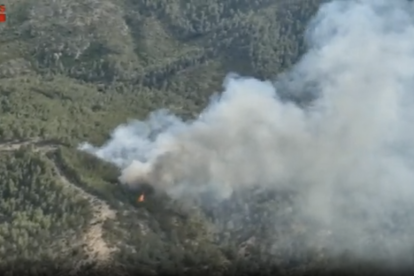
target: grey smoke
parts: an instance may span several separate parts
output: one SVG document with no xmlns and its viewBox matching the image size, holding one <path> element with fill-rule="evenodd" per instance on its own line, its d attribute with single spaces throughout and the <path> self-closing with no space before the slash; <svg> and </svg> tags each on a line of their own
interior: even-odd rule
<svg viewBox="0 0 414 276">
<path fill-rule="evenodd" d="M 332 243 L 330 250 L 337 252 L 347 249 L 360 258 L 376 258 L 376 250 L 368 246 L 367 239 L 392 253 L 394 260 L 412 261 L 412 255 L 405 254 L 414 246 L 413 226 L 414 190 L 414 133 L 411 126 L 414 116 L 413 86 L 414 76 L 414 10 L 411 2 L 400 0 L 350 0 L 325 3 L 310 24 L 306 34 L 309 50 L 292 70 L 286 73 L 275 82 L 229 75 L 224 82 L 224 91 L 214 97 L 208 106 L 196 120 L 186 122 L 166 111 L 155 111 L 146 121 L 132 121 L 115 129 L 110 140 L 99 148 L 86 143 L 79 148 L 121 167 L 120 181 L 132 185 L 145 182 L 176 197 L 193 196 L 205 191 L 214 191 L 218 197 L 227 198 L 236 190 L 256 186 L 267 189 L 290 189 L 300 194 L 301 200 L 296 202 L 301 216 L 317 222 L 321 227 L 339 233 L 336 242 Z M 281 100 L 279 95 L 286 92 L 305 97 L 309 92 L 318 97 L 304 108 L 290 102 Z"/>
</svg>

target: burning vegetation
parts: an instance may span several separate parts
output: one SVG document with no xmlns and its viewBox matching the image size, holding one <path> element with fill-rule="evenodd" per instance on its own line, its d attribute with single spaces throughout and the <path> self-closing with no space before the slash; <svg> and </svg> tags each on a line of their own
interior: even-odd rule
<svg viewBox="0 0 414 276">
<path fill-rule="evenodd" d="M 138 203 L 146 201 L 145 200 L 145 196 L 146 195 L 142 194 L 141 195 L 137 197 L 137 201 Z"/>
</svg>

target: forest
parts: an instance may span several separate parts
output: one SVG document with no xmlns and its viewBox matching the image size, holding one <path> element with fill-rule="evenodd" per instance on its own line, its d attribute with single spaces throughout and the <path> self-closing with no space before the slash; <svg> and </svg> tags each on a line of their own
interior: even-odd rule
<svg viewBox="0 0 414 276">
<path fill-rule="evenodd" d="M 99 144 L 104 142 L 114 127 L 130 119 L 143 119 L 154 109 L 165 108 L 184 118 L 193 118 L 207 103 L 211 94 L 219 90 L 223 79 L 229 71 L 264 79 L 270 78 L 289 68 L 306 49 L 303 37 L 306 26 L 324 0 L 168 0 L 72 0 L 6 0 L 8 19 L 0 28 L 0 267 L 10 275 L 21 273 L 36 275 L 42 272 L 55 275 L 62 271 L 81 274 L 96 270 L 118 275 L 245 275 L 260 271 L 260 275 L 302 275 L 314 273 L 328 275 L 351 260 L 345 256 L 339 260 L 327 260 L 320 249 L 309 247 L 309 252 L 295 251 L 295 244 L 284 245 L 277 257 L 266 255 L 266 240 L 273 230 L 266 226 L 266 216 L 275 209 L 282 223 L 278 231 L 291 233 L 294 241 L 300 243 L 305 231 L 299 222 L 289 220 L 289 195 L 258 194 L 235 202 L 234 206 L 213 210 L 189 207 L 162 194 L 149 195 L 144 202 L 137 202 L 138 192 L 122 189 L 117 180 L 119 172 L 116 168 L 76 149 L 79 142 L 88 141 Z M 232 210 L 238 224 L 230 226 L 221 214 Z M 369 264 L 359 264 L 354 275 L 362 275 L 366 269 L 372 269 Z M 261 227 L 245 228 L 246 222 Z"/>
</svg>

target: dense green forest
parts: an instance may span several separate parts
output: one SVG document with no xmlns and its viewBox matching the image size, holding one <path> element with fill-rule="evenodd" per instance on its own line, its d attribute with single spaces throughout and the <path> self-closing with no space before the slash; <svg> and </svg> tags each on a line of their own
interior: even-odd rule
<svg viewBox="0 0 414 276">
<path fill-rule="evenodd" d="M 323 0 L 209 0 L 124 0 L 120 1 L 100 0 L 6 0 L 8 21 L 0 26 L 0 266 L 11 272 L 24 270 L 29 273 L 48 271 L 53 275 L 59 268 L 80 272 L 92 269 L 110 268 L 113 274 L 125 275 L 133 271 L 139 275 L 156 275 L 162 273 L 233 275 L 259 271 L 270 276 L 282 271 L 290 275 L 311 271 L 329 274 L 338 264 L 332 261 L 329 268 L 324 265 L 328 262 L 318 251 L 296 253 L 294 244 L 289 245 L 276 257 L 267 257 L 259 239 L 253 242 L 252 237 L 266 238 L 271 230 L 264 226 L 248 229 L 243 228 L 243 220 L 266 221 L 266 215 L 275 208 L 284 223 L 278 231 L 289 232 L 299 243 L 304 230 L 295 222 L 289 221 L 288 195 L 268 197 L 259 194 L 245 200 L 255 202 L 247 212 L 241 213 L 238 225 L 230 225 L 213 214 L 221 210 L 205 210 L 174 201 L 161 194 L 149 195 L 144 202 L 136 202 L 138 192 L 128 191 L 118 185 L 117 169 L 75 149 L 80 142 L 102 143 L 114 127 L 132 118 L 143 118 L 153 109 L 166 108 L 185 118 L 192 118 L 207 103 L 209 96 L 220 88 L 224 76 L 231 71 L 263 78 L 272 77 L 290 67 L 305 50 L 303 35 L 305 26 Z"/>
</svg>

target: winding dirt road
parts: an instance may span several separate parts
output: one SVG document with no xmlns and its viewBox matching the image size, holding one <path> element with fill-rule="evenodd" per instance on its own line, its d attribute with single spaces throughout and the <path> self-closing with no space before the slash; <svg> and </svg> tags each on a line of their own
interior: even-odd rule
<svg viewBox="0 0 414 276">
<path fill-rule="evenodd" d="M 61 183 L 70 189 L 74 190 L 82 197 L 89 201 L 92 207 L 93 212 L 93 216 L 88 229 L 84 234 L 81 242 L 84 246 L 88 258 L 80 263 L 75 270 L 79 269 L 84 265 L 90 263 L 96 263 L 98 266 L 106 264 L 111 258 L 112 253 L 118 249 L 112 248 L 107 244 L 103 238 L 103 224 L 107 219 L 116 219 L 116 213 L 106 202 L 99 198 L 88 193 L 67 178 L 55 163 L 53 161 L 55 172 Z M 59 146 L 50 142 L 45 142 L 39 139 L 29 139 L 31 140 L 19 141 L 12 141 L 0 143 L 0 152 L 6 152 L 15 151 L 25 146 L 31 146 L 35 152 L 38 152 L 44 155 L 49 152 L 56 150 Z"/>
</svg>

